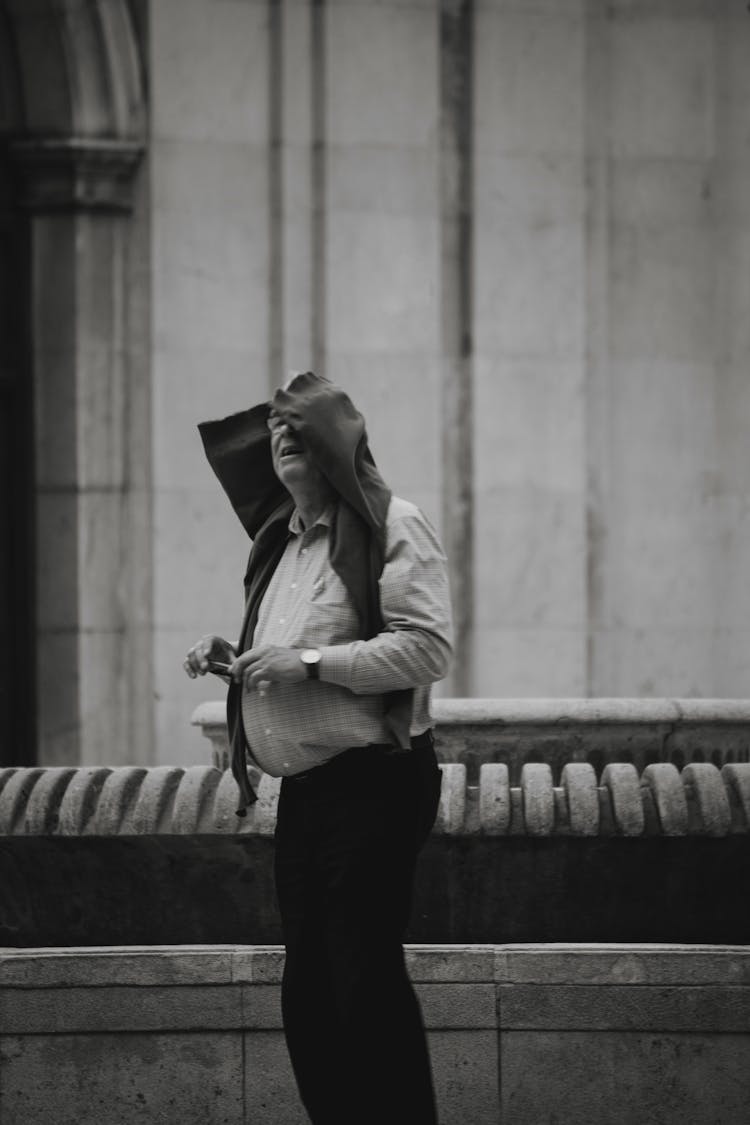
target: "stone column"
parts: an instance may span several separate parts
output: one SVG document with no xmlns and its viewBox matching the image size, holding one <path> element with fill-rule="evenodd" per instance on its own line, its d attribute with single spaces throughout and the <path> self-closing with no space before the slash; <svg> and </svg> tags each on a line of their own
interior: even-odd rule
<svg viewBox="0 0 750 1125">
<path fill-rule="evenodd" d="M 473 388 L 473 303 L 472 282 L 473 260 L 473 61 L 474 5 L 472 0 L 442 0 L 440 15 L 440 223 L 441 245 L 440 278 L 441 306 L 441 394 L 443 433 L 442 446 L 443 474 L 442 482 L 443 536 L 450 567 L 455 629 L 454 662 L 444 690 L 455 696 L 469 696 L 473 682 L 474 569 Z"/>
<path fill-rule="evenodd" d="M 615 6 L 592 0 L 586 6 L 586 335 L 585 438 L 587 451 L 588 661 L 585 689 L 589 695 L 729 696 L 745 692 L 750 668 L 747 645 L 750 608 L 747 592 L 748 490 L 747 426 L 750 408 L 747 373 L 750 338 L 748 334 L 747 69 L 750 23 L 745 8 L 725 3 L 687 6 L 675 0 L 632 6 L 625 16 Z"/>
<path fill-rule="evenodd" d="M 39 762 L 49 765 L 127 761 L 135 754 L 132 721 L 136 648 L 132 642 L 142 613 L 142 597 L 133 586 L 139 567 L 133 491 L 130 356 L 127 345 L 129 298 L 125 278 L 128 214 L 132 208 L 134 176 L 142 149 L 134 142 L 68 138 L 20 142 L 13 150 L 19 176 L 19 200 L 31 213 L 31 311 L 35 428 L 37 598 L 36 602 Z"/>
</svg>

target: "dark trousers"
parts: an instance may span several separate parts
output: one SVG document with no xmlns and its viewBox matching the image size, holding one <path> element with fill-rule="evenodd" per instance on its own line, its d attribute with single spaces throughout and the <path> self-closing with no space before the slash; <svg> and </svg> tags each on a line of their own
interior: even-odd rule
<svg viewBox="0 0 750 1125">
<path fill-rule="evenodd" d="M 350 750 L 302 778 L 287 778 L 282 781 L 276 831 L 275 873 L 286 953 L 282 990 L 282 1014 L 287 1044 L 300 1095 L 314 1125 L 400 1125 L 435 1125 L 436 1116 L 428 1051 L 419 1005 L 406 972 L 402 945 L 411 907 L 413 878 L 417 856 L 435 820 L 440 789 L 440 774 L 432 745 L 400 754 L 387 754 L 373 746 Z"/>
</svg>

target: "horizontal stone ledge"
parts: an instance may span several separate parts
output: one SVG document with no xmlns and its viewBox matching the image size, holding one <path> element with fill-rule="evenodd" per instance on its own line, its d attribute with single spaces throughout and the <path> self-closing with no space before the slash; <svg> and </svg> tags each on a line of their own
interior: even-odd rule
<svg viewBox="0 0 750 1125">
<path fill-rule="evenodd" d="M 405 954 L 411 980 L 423 983 L 555 985 L 583 988 L 594 985 L 671 987 L 750 986 L 750 945 L 671 943 L 524 943 L 442 944 L 406 944 Z M 0 989 L 21 991 L 158 987 L 178 990 L 186 986 L 275 985 L 281 982 L 285 953 L 281 945 L 192 945 L 0 948 Z"/>
<path fill-rule="evenodd" d="M 750 699 L 706 699 L 600 697 L 596 698 L 523 698 L 519 699 L 475 698 L 435 699 L 431 705 L 436 725 L 476 724 L 481 725 L 548 725 L 635 724 L 750 723 Z M 216 707 L 213 703 L 202 706 Z"/>
<path fill-rule="evenodd" d="M 741 947 L 633 946 L 435 946 L 407 947 L 408 969 L 417 989 L 428 1029 L 681 1031 L 730 1032 L 746 1030 L 750 1016 L 750 950 Z M 284 957 L 280 947 L 219 947 L 130 949 L 0 951 L 0 1019 L 6 1035 L 136 1032 L 280 1030 L 280 975 Z M 538 980 L 533 984 L 511 978 L 525 975 L 524 960 L 533 956 Z M 643 966 L 638 981 L 624 980 L 618 975 L 622 964 Z M 214 958 L 227 977 L 217 981 Z M 568 976 L 560 972 L 567 956 Z"/>
<path fill-rule="evenodd" d="M 549 726 L 562 727 L 613 725 L 660 725 L 689 726 L 695 724 L 750 724 L 750 699 L 707 699 L 599 697 L 593 698 L 452 698 L 432 700 L 432 713 L 437 730 L 466 725 L 495 728 Z M 199 727 L 208 738 L 226 742 L 226 708 L 223 700 L 204 702 L 198 705 L 191 716 L 191 723 Z"/>
<path fill-rule="evenodd" d="M 499 762 L 481 763 L 477 785 L 470 784 L 466 765 L 460 762 L 441 762 L 442 790 L 435 831 L 443 835 L 622 837 L 698 835 L 720 837 L 750 831 L 750 763 L 726 763 L 721 770 L 709 763 L 693 763 L 680 771 L 670 762 L 651 764 L 640 775 L 632 763 L 608 763 L 598 779 L 591 763 L 577 761 L 563 765 L 559 785 L 554 784 L 551 766 L 544 762 L 525 762 L 518 785 L 511 785 L 508 766 Z M 0 771 L 0 836 L 135 836 L 205 834 L 273 835 L 281 780 L 267 775 L 255 775 L 258 799 L 244 819 L 236 817 L 237 789 L 231 773 L 212 766 L 98 767 L 8 768 Z"/>
</svg>

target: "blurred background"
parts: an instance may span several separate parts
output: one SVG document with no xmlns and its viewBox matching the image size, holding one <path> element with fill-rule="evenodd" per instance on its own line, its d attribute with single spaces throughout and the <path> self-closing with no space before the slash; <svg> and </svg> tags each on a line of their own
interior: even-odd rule
<svg viewBox="0 0 750 1125">
<path fill-rule="evenodd" d="M 190 682 L 181 668 L 186 649 L 204 632 L 237 636 L 248 542 L 204 459 L 196 425 L 264 400 L 292 371 L 311 368 L 344 386 L 366 416 L 372 451 L 393 491 L 418 503 L 440 531 L 450 560 L 457 631 L 456 661 L 442 695 L 492 697 L 746 697 L 750 671 L 750 65 L 750 14 L 734 0 L 0 0 L 0 764 L 189 764 L 208 760 L 205 742 L 189 723 L 196 704 L 224 692 L 218 681 Z"/>
</svg>

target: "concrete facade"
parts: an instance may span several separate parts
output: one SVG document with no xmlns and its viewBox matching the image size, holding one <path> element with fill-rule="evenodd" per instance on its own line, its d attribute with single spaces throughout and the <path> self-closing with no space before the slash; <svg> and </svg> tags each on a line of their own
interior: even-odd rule
<svg viewBox="0 0 750 1125">
<path fill-rule="evenodd" d="M 419 503 L 441 532 L 451 561 L 458 639 L 455 669 L 442 694 L 472 696 L 743 696 L 750 671 L 750 604 L 745 577 L 750 524 L 748 277 L 750 273 L 748 70 L 750 19 L 733 0 L 386 0 L 377 4 L 356 0 L 149 0 L 91 5 L 3 2 L 3 58 L 11 58 L 0 99 L 2 130 L 14 139 L 87 141 L 89 172 L 91 142 L 132 142 L 142 153 L 126 199 L 70 190 L 66 202 L 29 191 L 36 426 L 38 758 L 42 763 L 199 763 L 206 750 L 188 720 L 196 705 L 217 695 L 216 683 L 188 681 L 180 666 L 186 647 L 205 631 L 236 632 L 247 542 L 204 460 L 195 425 L 264 398 L 289 370 L 313 367 L 346 386 L 367 417 L 373 452 L 393 490 Z"/>
<path fill-rule="evenodd" d="M 182 337 L 207 328 L 214 350 L 228 346 L 223 321 L 240 292 L 247 343 L 215 363 L 210 381 L 198 374 L 184 402 L 196 417 L 228 412 L 263 393 L 282 371 L 314 362 L 349 389 L 367 416 L 374 453 L 393 489 L 414 498 L 438 525 L 451 555 L 459 637 L 457 671 L 443 691 L 483 696 L 618 695 L 742 696 L 747 681 L 750 610 L 740 577 L 748 540 L 750 470 L 740 451 L 749 411 L 748 346 L 740 300 L 749 263 L 740 185 L 749 164 L 741 43 L 750 48 L 747 14 L 732 4 L 333 3 L 319 7 L 288 3 L 270 23 L 264 5 L 211 7 L 212 42 L 221 42 L 220 19 L 245 21 L 225 57 L 227 83 L 203 91 L 200 69 L 211 64 L 199 17 L 184 21 L 176 50 L 169 3 L 153 5 L 151 52 L 155 103 L 175 78 L 160 50 L 179 63 L 188 36 L 201 63 L 181 84 L 186 112 L 200 87 L 203 109 L 186 123 L 158 116 L 181 140 L 230 89 L 249 99 L 240 137 L 223 136 L 240 125 L 233 114 L 211 138 L 228 156 L 205 157 L 226 192 L 235 181 L 243 220 L 226 207 L 206 207 L 202 283 L 208 289 L 213 266 L 226 285 L 228 240 L 250 273 L 219 312 L 207 291 L 197 325 L 172 320 Z M 206 608 L 232 634 L 243 540 L 187 434 L 163 416 L 164 462 L 179 469 L 190 494 L 155 526 L 168 551 L 156 554 L 157 612 L 174 602 L 178 620 L 157 623 L 157 679 L 164 676 L 157 743 L 164 760 L 174 760 L 168 735 L 197 698 L 195 684 L 178 685 L 174 663 L 181 642 L 212 627 Z M 176 584 L 171 560 L 184 541 L 170 525 L 195 507 L 195 522 L 206 535 Z M 165 258 L 184 243 L 178 192 L 154 212 Z M 467 96 L 448 81 L 469 68 L 469 136 L 454 144 L 450 124 Z M 154 379 L 191 378 L 166 338 Z M 170 144 L 154 151 L 154 176 L 168 178 L 180 158 Z M 180 298 L 174 278 L 154 299 L 157 323 Z M 468 205 L 473 235 L 467 246 L 451 233 Z M 229 160 L 230 146 L 240 143 L 258 175 Z M 469 21 L 467 43 L 453 28 L 463 14 Z M 468 201 L 453 182 L 469 175 Z M 471 339 L 467 356 L 455 342 L 462 332 Z M 202 610 L 188 622 L 186 605 Z"/>
</svg>

